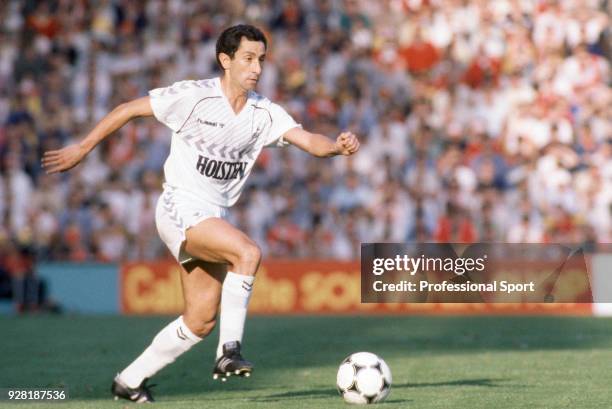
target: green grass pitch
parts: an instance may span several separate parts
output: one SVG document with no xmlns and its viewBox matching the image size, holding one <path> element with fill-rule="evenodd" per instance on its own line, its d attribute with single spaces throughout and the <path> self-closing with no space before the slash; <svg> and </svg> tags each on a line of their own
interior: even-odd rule
<svg viewBox="0 0 612 409">
<path fill-rule="evenodd" d="M 211 380 L 212 361 L 217 337 L 217 332 L 152 378 L 157 408 L 284 408 L 347 408 L 335 389 L 336 366 L 350 353 L 364 350 L 376 353 L 385 359 L 394 374 L 391 394 L 381 408 L 498 408 L 612 408 L 612 320 L 600 318 L 552 317 L 337 317 L 251 317 L 247 323 L 244 354 L 257 365 L 250 379 L 231 379 L 225 384 Z M 67 387 L 71 398 L 65 403 L 10 403 L 0 400 L 0 407 L 21 408 L 123 408 L 136 406 L 125 401 L 114 402 L 108 390 L 114 374 L 136 357 L 171 317 L 137 317 L 33 316 L 24 318 L 0 317 L 0 387 Z"/>
</svg>

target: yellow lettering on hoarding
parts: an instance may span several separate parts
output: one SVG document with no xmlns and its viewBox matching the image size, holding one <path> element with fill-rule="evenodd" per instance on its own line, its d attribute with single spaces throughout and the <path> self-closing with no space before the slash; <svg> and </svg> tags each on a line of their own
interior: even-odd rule
<svg viewBox="0 0 612 409">
<path fill-rule="evenodd" d="M 178 267 L 174 267 L 169 269 L 165 277 L 156 276 L 152 270 L 144 265 L 139 265 L 125 271 L 124 282 L 124 292 L 125 312 L 132 313 L 180 313 L 184 305 L 180 280 L 180 273 Z"/>
<path fill-rule="evenodd" d="M 297 290 L 294 283 L 290 280 L 286 279 L 273 279 L 269 277 L 265 268 L 260 266 L 255 282 L 253 293 L 249 307 L 249 312 L 253 313 L 264 312 L 290 312 L 295 308 L 297 297 Z"/>
<path fill-rule="evenodd" d="M 301 301 L 303 308 L 308 311 L 318 311 L 328 309 L 335 311 L 342 311 L 349 310 L 360 304 L 361 299 L 360 278 L 359 274 L 353 274 L 345 272 L 335 271 L 325 275 L 318 272 L 309 272 L 304 275 L 300 281 Z"/>
</svg>

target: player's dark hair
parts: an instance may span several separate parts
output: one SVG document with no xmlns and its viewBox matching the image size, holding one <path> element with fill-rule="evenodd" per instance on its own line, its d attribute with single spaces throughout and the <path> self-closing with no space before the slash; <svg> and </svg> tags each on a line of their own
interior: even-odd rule
<svg viewBox="0 0 612 409">
<path fill-rule="evenodd" d="M 233 59 L 236 51 L 238 50 L 241 40 L 244 36 L 248 41 L 258 41 L 263 42 L 266 49 L 267 49 L 267 41 L 263 32 L 255 26 L 243 24 L 232 26 L 224 30 L 219 37 L 216 44 L 216 59 L 219 66 L 223 71 L 223 67 L 218 56 L 222 53 L 225 53 Z"/>
</svg>

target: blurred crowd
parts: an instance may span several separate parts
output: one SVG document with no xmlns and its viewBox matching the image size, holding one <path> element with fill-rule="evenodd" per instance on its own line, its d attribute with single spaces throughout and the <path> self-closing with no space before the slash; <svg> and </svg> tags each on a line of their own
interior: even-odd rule
<svg viewBox="0 0 612 409">
<path fill-rule="evenodd" d="M 328 159 L 313 158 L 295 148 L 265 150 L 257 162 L 242 198 L 230 213 L 230 221 L 256 239 L 267 257 L 302 257 L 358 259 L 360 242 L 513 242 L 610 243 L 612 236 L 612 93 L 610 87 L 610 2 L 599 0 L 308 0 L 292 1 L 98 0 L 0 1 L 0 258 L 26 245 L 42 260 L 107 261 L 154 259 L 170 255 L 157 236 L 153 215 L 163 180 L 162 167 L 169 148 L 171 131 L 152 119 L 132 121 L 93 151 L 84 163 L 67 173 L 49 176 L 40 169 L 41 153 L 81 139 L 113 106 L 179 80 L 218 77 L 214 48 L 217 35 L 229 25 L 245 21 L 263 28 L 271 41 L 258 92 L 283 105 L 304 128 L 333 137 L 346 128 L 358 134 L 363 144 L 357 156 Z"/>
</svg>

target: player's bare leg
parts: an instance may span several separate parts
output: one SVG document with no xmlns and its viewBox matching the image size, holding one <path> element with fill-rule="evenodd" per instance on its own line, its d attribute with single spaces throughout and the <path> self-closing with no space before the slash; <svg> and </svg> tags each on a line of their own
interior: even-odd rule
<svg viewBox="0 0 612 409">
<path fill-rule="evenodd" d="M 213 378 L 224 380 L 230 375 L 249 376 L 253 368 L 252 363 L 244 359 L 241 354 L 241 346 L 248 306 L 257 269 L 261 259 L 261 253 L 259 248 L 248 236 L 225 221 L 218 218 L 210 218 L 187 230 L 185 248 L 186 252 L 195 257 L 210 261 L 228 263 L 230 268 L 223 283 L 221 301 L 219 341 L 217 352 L 217 357 L 213 371 Z"/>
<path fill-rule="evenodd" d="M 255 276 L 258 267 L 261 259 L 261 251 L 258 245 L 244 233 L 221 218 L 209 218 L 188 229 L 186 233 L 185 250 L 194 257 L 214 263 L 229 263 L 234 273 L 249 276 Z"/>
<path fill-rule="evenodd" d="M 111 390 L 116 399 L 121 398 L 141 403 L 153 401 L 150 390 L 146 384 L 147 380 L 164 367 L 171 363 L 210 333 L 215 325 L 221 294 L 222 283 L 226 273 L 226 266 L 222 264 L 213 264 L 198 260 L 187 264 L 181 271 L 181 279 L 185 305 L 183 315 L 160 331 L 147 349 L 115 378 Z"/>
<path fill-rule="evenodd" d="M 212 263 L 200 260 L 194 260 L 183 265 L 181 269 L 181 280 L 184 299 L 184 306 L 183 319 L 188 328 L 195 334 L 202 338 L 208 335 L 214 328 L 216 324 L 216 319 L 221 298 L 222 284 L 225 278 L 227 271 L 227 265 L 223 263 Z"/>
</svg>

